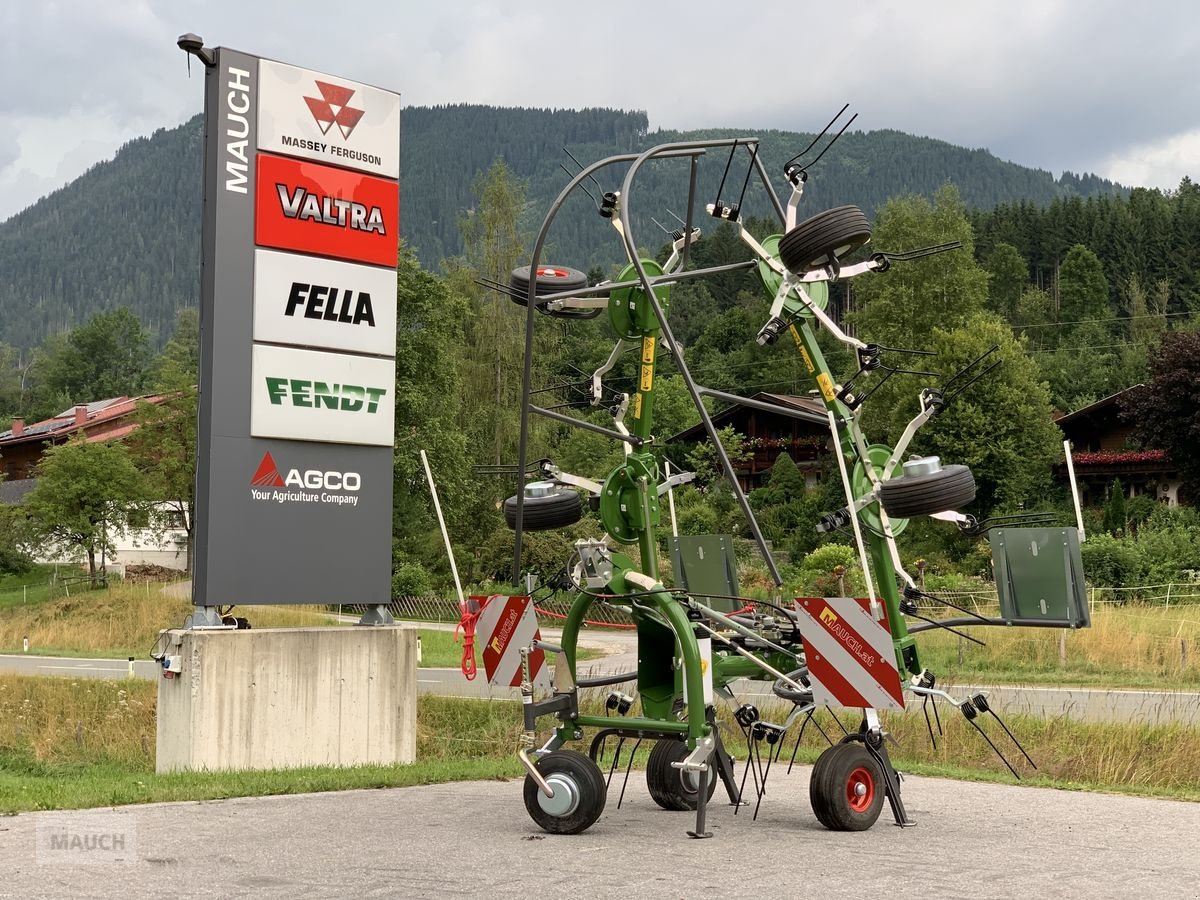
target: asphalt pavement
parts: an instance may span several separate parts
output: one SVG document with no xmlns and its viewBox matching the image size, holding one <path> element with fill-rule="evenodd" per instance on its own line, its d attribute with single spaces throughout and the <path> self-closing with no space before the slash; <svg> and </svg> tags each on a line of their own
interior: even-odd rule
<svg viewBox="0 0 1200 900">
<path fill-rule="evenodd" d="M 872 830 L 860 833 L 831 833 L 817 824 L 807 800 L 807 766 L 773 777 L 756 822 L 744 807 L 736 817 L 726 803 L 710 806 L 711 840 L 690 840 L 693 814 L 661 811 L 648 797 L 641 774 L 634 772 L 620 810 L 614 783 L 605 812 L 591 830 L 576 836 L 545 835 L 522 808 L 522 782 L 473 782 L 398 789 L 150 805 L 80 813 L 30 813 L 0 819 L 0 897 L 24 898 L 179 896 L 237 898 L 431 897 L 782 897 L 1060 898 L 1195 897 L 1200 893 L 1199 804 L 1120 796 L 909 777 L 902 790 L 917 827 L 895 828 L 886 809 Z M 107 835 L 98 850 L 85 850 L 87 834 Z"/>
</svg>

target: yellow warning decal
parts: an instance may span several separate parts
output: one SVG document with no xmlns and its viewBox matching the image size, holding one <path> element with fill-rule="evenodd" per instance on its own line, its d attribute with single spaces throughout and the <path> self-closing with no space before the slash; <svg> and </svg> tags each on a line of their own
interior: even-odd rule
<svg viewBox="0 0 1200 900">
<path fill-rule="evenodd" d="M 642 395 L 639 393 L 633 397 L 633 415 L 635 419 L 641 419 L 642 403 Z"/>
<path fill-rule="evenodd" d="M 834 402 L 836 394 L 831 378 L 827 373 L 823 372 L 817 375 L 817 382 L 822 395 L 827 402 Z"/>
<path fill-rule="evenodd" d="M 800 333 L 794 324 L 789 326 L 789 331 L 792 337 L 806 367 L 807 372 L 811 374 L 815 371 L 815 367 L 803 343 Z"/>
<path fill-rule="evenodd" d="M 652 336 L 646 336 L 643 340 L 641 373 L 639 389 L 644 392 L 652 389 L 654 380 L 655 362 L 655 349 L 656 339 Z"/>
</svg>

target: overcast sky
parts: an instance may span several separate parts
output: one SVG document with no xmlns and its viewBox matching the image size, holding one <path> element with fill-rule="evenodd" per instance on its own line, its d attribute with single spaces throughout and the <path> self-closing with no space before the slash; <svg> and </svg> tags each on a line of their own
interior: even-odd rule
<svg viewBox="0 0 1200 900">
<path fill-rule="evenodd" d="M 729 2 L 510 0 L 440 2 L 401 0 L 0 0 L 0 179 L 0 221 L 76 177 L 131 138 L 180 123 L 201 110 L 203 81 L 194 63 L 190 80 L 176 36 L 193 30 L 206 41 L 398 90 L 407 106 L 460 102 L 559 108 L 599 106 L 647 110 L 652 129 L 714 126 L 815 131 L 846 101 L 860 114 L 855 129 L 891 128 L 990 150 L 1005 159 L 1050 170 L 1092 171 L 1129 185 L 1175 188 L 1183 175 L 1200 176 L 1200 18 L 1184 0 L 1072 0 L 902 0 L 840 4 L 768 0 Z"/>
</svg>

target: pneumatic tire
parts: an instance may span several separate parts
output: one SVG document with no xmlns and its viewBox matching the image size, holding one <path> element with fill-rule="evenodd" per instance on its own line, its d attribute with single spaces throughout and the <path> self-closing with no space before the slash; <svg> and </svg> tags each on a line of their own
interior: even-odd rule
<svg viewBox="0 0 1200 900">
<path fill-rule="evenodd" d="M 810 803 L 816 817 L 826 828 L 836 831 L 863 831 L 868 829 L 878 820 L 885 798 L 885 786 L 881 768 L 864 746 L 857 742 L 833 745 L 821 754 L 810 778 Z"/>
<path fill-rule="evenodd" d="M 950 510 L 956 510 L 970 503 L 976 496 L 976 484 L 970 469 L 964 465 L 950 465 L 930 474 L 903 476 L 882 482 L 880 486 L 880 501 L 888 516 L 894 519 L 907 518 Z"/>
<path fill-rule="evenodd" d="M 699 799 L 699 775 L 671 767 L 672 762 L 682 761 L 690 752 L 685 741 L 669 738 L 659 740 L 652 749 L 647 764 L 646 772 L 647 786 L 654 802 L 665 810 L 680 811 L 695 810 Z M 717 778 L 715 767 L 710 764 L 707 786 L 707 796 L 710 800 L 715 793 Z"/>
<path fill-rule="evenodd" d="M 607 787 L 602 771 L 587 755 L 573 750 L 560 750 L 545 754 L 535 762 L 536 769 L 555 791 L 555 798 L 546 798 L 530 775 L 526 775 L 523 790 L 524 803 L 528 813 L 537 825 L 551 834 L 579 834 L 594 824 L 605 808 Z"/>
<path fill-rule="evenodd" d="M 575 491 L 568 488 L 542 497 L 525 497 L 523 513 L 523 530 L 530 531 L 554 530 L 574 524 L 582 518 L 583 510 L 580 495 Z M 504 502 L 504 516 L 508 527 L 515 529 L 518 497 L 514 495 Z"/>
<path fill-rule="evenodd" d="M 829 264 L 867 243 L 871 237 L 871 227 L 864 213 L 857 206 L 847 205 L 826 210 L 799 223 L 779 240 L 779 258 L 786 268 L 793 273 L 799 274 L 820 266 Z"/>
</svg>

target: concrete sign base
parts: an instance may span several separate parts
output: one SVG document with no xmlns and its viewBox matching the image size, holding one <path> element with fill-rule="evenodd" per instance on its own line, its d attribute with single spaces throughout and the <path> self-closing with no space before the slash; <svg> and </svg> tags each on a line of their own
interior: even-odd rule
<svg viewBox="0 0 1200 900">
<path fill-rule="evenodd" d="M 370 629 L 338 627 L 225 631 L 172 630 L 164 640 L 167 652 L 181 668 L 177 676 L 159 681 L 156 771 L 273 769 L 307 766 L 412 763 L 416 755 L 416 693 L 417 627 L 405 625 Z"/>
</svg>

